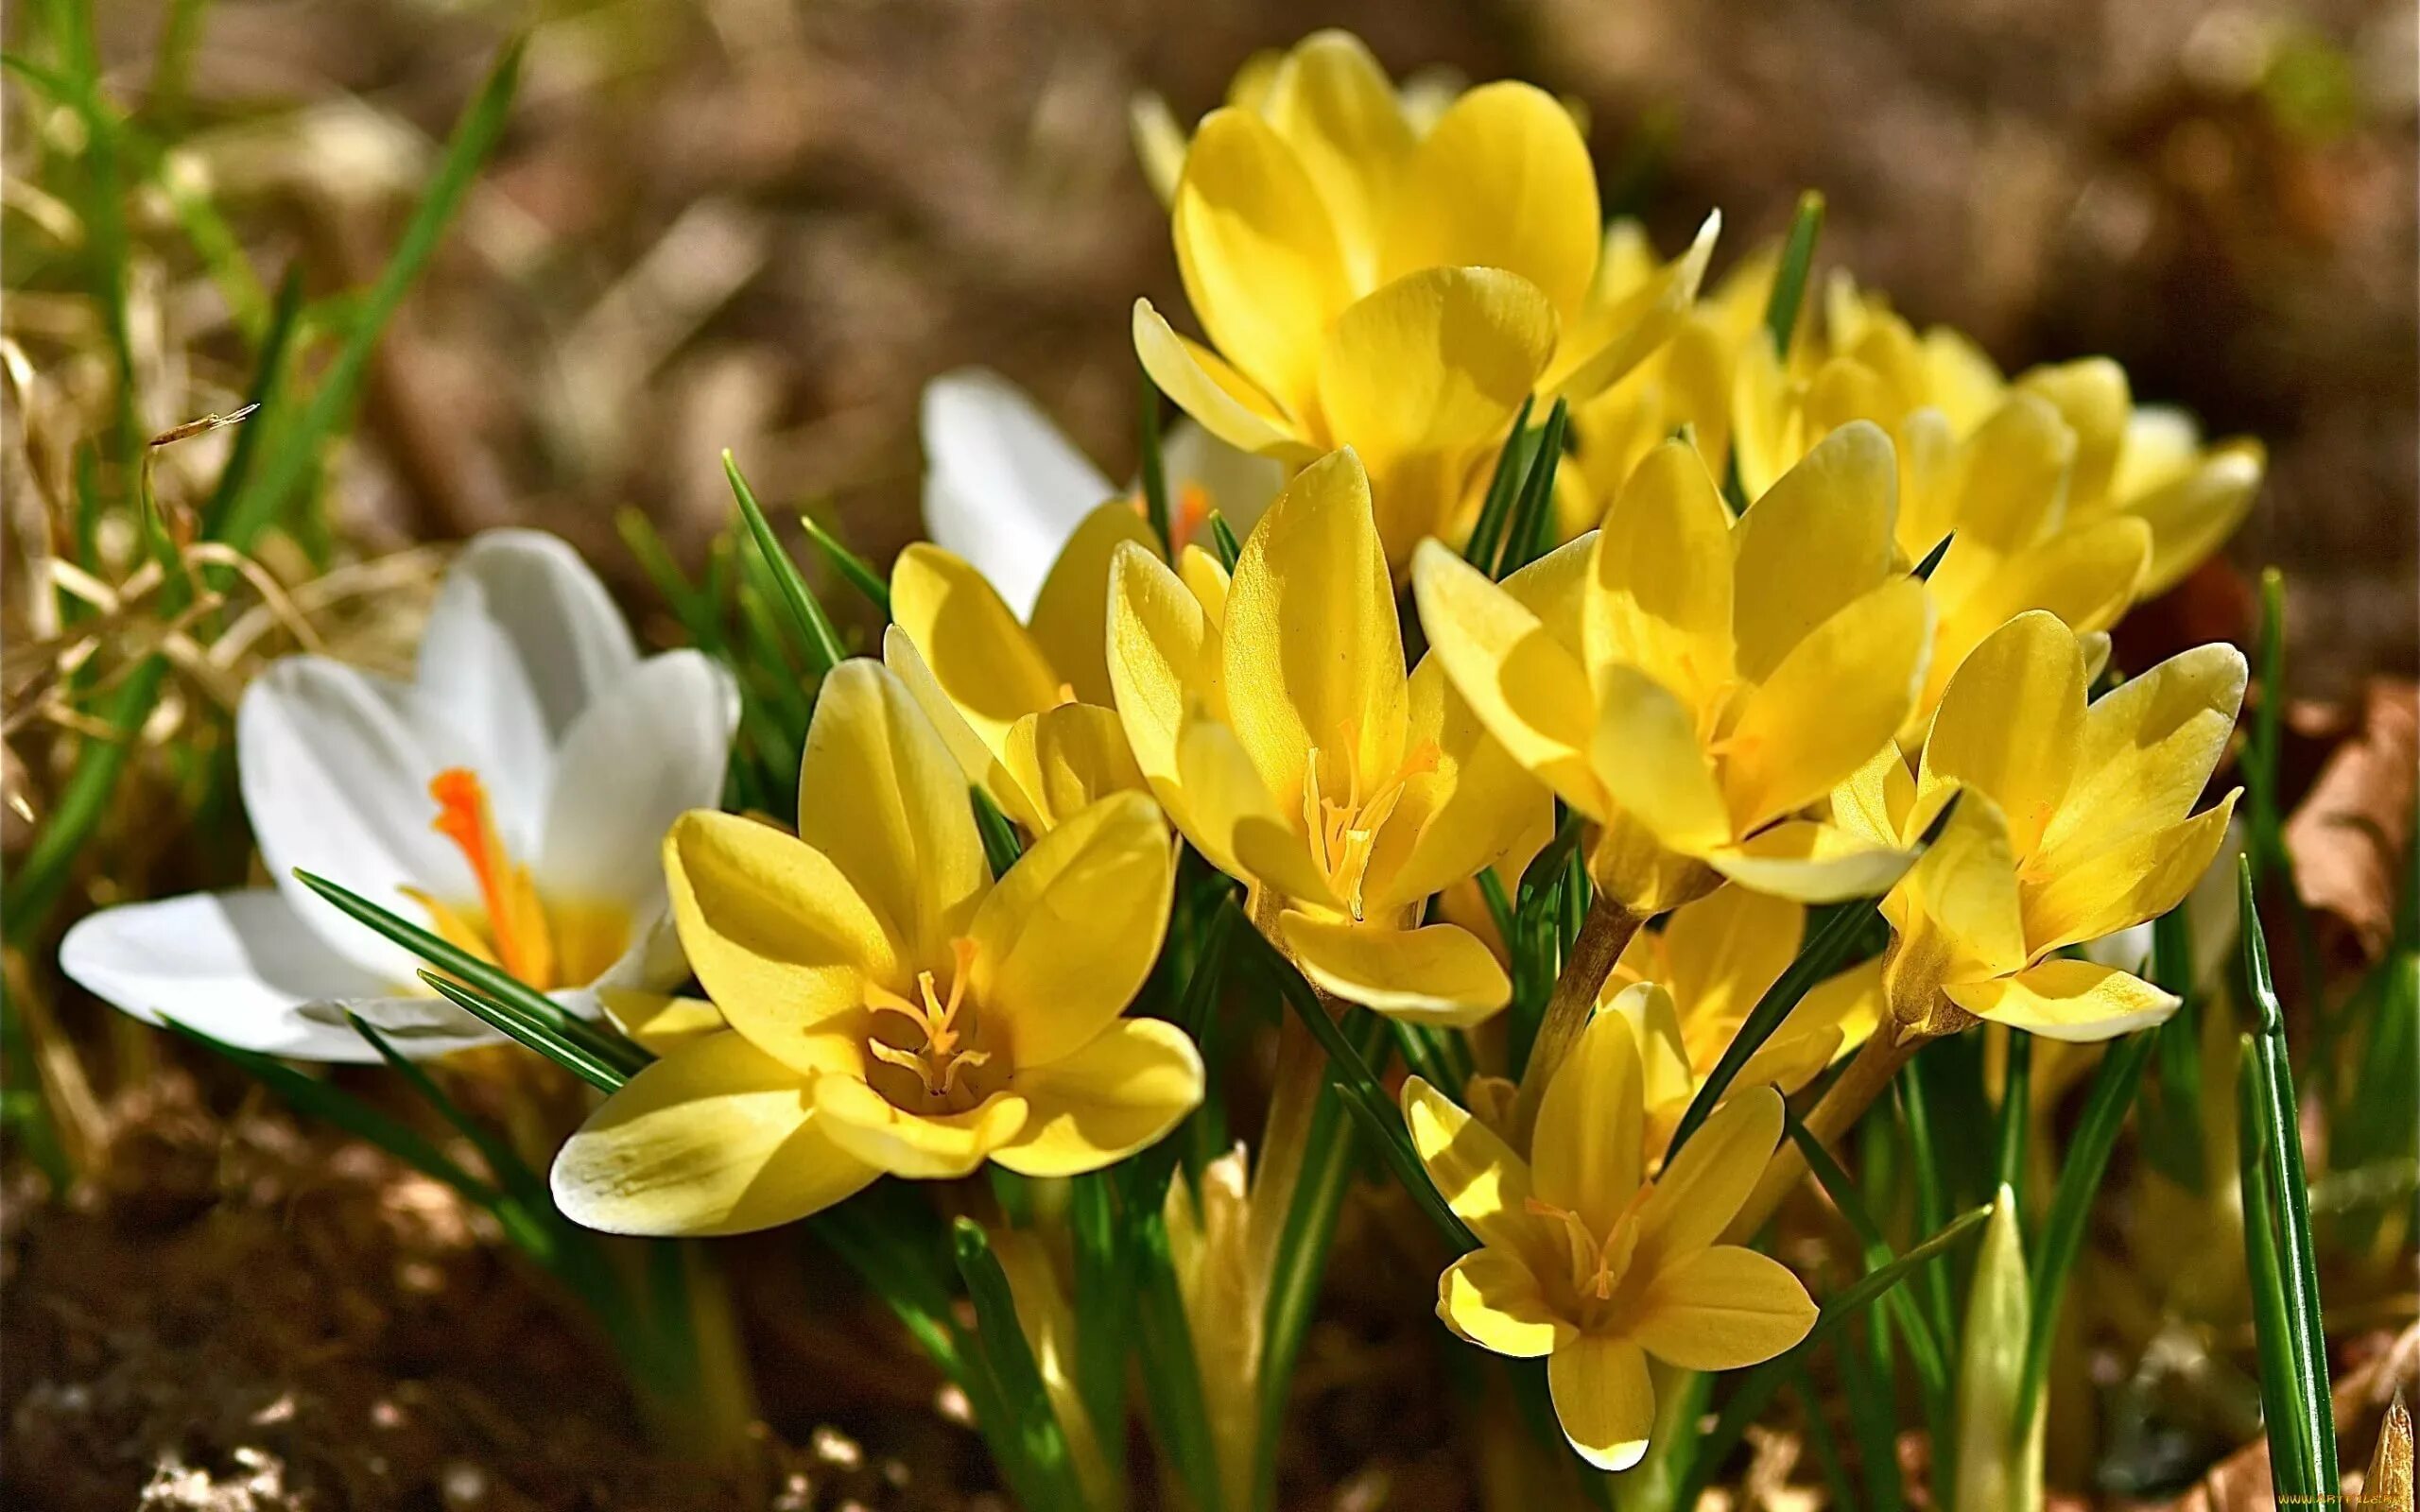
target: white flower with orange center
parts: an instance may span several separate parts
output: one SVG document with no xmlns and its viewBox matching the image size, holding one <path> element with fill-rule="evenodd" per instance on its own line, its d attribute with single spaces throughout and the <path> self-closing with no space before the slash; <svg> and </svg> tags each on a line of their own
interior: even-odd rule
<svg viewBox="0 0 2420 1512">
<path fill-rule="evenodd" d="M 380 1026 L 406 1054 L 430 1056 L 498 1039 L 487 1026 L 424 989 L 409 954 L 336 911 L 293 878 L 307 869 L 417 921 L 584 1014 L 595 1014 L 597 988 L 664 989 L 686 974 L 669 925 L 658 846 L 679 813 L 718 800 L 738 704 L 728 675 L 696 651 L 643 658 L 601 584 L 564 541 L 538 532 L 500 529 L 472 541 L 441 583 L 408 684 L 315 655 L 279 661 L 248 689 L 237 717 L 237 758 L 244 799 L 272 885 L 187 896 L 104 910 L 78 923 L 60 948 L 62 970 L 96 995 L 143 1019 L 171 1018 L 230 1043 L 284 1056 L 345 1062 L 377 1058 L 343 1016 L 348 1008 Z"/>
</svg>

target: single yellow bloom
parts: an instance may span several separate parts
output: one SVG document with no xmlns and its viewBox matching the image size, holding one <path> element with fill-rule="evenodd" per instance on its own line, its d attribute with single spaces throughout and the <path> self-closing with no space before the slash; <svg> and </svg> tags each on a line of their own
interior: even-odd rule
<svg viewBox="0 0 2420 1512">
<path fill-rule="evenodd" d="M 1381 1011 L 1466 1024 L 1503 1006 L 1510 984 L 1484 944 L 1455 925 L 1418 926 L 1427 898 L 1495 862 L 1533 821 L 1546 798 L 1487 734 L 1429 658 L 1407 677 L 1399 621 L 1365 474 L 1349 449 L 1305 468 L 1273 502 L 1244 544 L 1231 583 L 1180 577 L 1141 546 L 1121 545 L 1113 564 L 1109 677 L 1135 760 L 1172 820 L 1212 864 L 1252 886 L 1253 915 L 1322 988 Z"/>
<path fill-rule="evenodd" d="M 1124 543 L 1155 550 L 1150 527 L 1121 501 L 1098 507 L 1079 524 L 1043 582 L 1028 625 L 1020 622 L 990 582 L 962 558 L 928 542 L 912 543 L 895 559 L 890 583 L 893 624 L 885 633 L 883 661 L 914 696 L 967 774 L 1013 821 L 1040 834 L 1111 794 L 1144 787 L 1115 713 L 1104 649 L 1112 555 Z"/>
<path fill-rule="evenodd" d="M 1628 1018 L 1612 1012 L 1597 1016 L 1547 1088 L 1528 1161 L 1473 1116 L 1415 1075 L 1405 1082 L 1401 1103 L 1417 1153 L 1441 1194 L 1482 1243 L 1440 1277 L 1438 1314 L 1457 1335 L 1502 1355 L 1546 1358 L 1555 1412 L 1574 1449 L 1599 1468 L 1625 1470 L 1643 1457 L 1656 1413 L 1648 1357 L 1688 1370 L 1739 1369 L 1780 1355 L 1806 1337 L 1818 1310 L 1791 1271 L 1762 1253 L 1714 1243 L 1751 1194 L 1783 1134 L 1782 1099 L 1770 1088 L 1753 1088 L 1726 1101 L 1653 1182 L 1643 1182 L 1643 1068 Z"/>
<path fill-rule="evenodd" d="M 2160 916 L 2184 900 L 2220 848 L 2238 789 L 2198 815 L 2191 810 L 2224 751 L 2242 699 L 2247 667 L 2235 647 L 2210 644 L 2181 654 L 2088 704 L 2086 657 L 2078 637 L 2052 613 L 2020 614 L 1979 645 L 1951 681 L 1913 772 L 1895 748 L 1881 753 L 1833 796 L 1837 821 L 1877 844 L 1907 841 L 1928 825 L 1956 792 L 1959 805 L 1941 837 L 1885 900 L 1882 910 L 1895 933 L 1883 973 L 1887 1006 L 1900 1035 L 1948 1033 L 1979 1017 L 2052 1039 L 2094 1041 L 2164 1020 L 2177 999 L 2125 971 L 2059 954 Z"/>
<path fill-rule="evenodd" d="M 1889 440 L 1869 424 L 1839 429 L 1734 523 L 1697 453 L 1677 439 L 1650 452 L 1606 514 L 1601 527 L 1496 585 L 1437 542 L 1423 543 L 1414 574 L 1423 623 L 1448 675 L 1496 740 L 1567 803 L 1604 827 L 1591 863 L 1599 887 L 1635 916 L 1651 917 L 1711 890 L 1718 874 L 1777 895 L 1819 902 L 1881 892 L 1911 859 L 1899 845 L 1872 846 L 1825 822 L 1796 816 L 1867 761 L 1908 718 L 1923 678 L 1933 618 L 1925 588 L 1895 565 L 1892 533 L 1896 471 Z"/>
<path fill-rule="evenodd" d="M 958 765 L 900 681 L 874 662 L 851 660 L 825 679 L 806 741 L 798 836 L 738 816 L 693 810 L 674 824 L 663 849 L 681 945 L 729 1028 L 683 1039 L 608 1099 L 562 1150 L 551 1174 L 557 1205 L 576 1221 L 609 1231 L 646 1234 L 729 1234 L 793 1221 L 842 1199 L 885 1172 L 915 1177 L 964 1177 L 990 1159 L 1024 1175 L 1066 1176 L 1101 1168 L 1159 1139 L 1202 1099 L 1204 1072 L 1195 1045 L 1171 1023 L 1119 1016 L 1150 973 L 1169 912 L 1175 860 L 1165 825 L 1145 795 L 1117 794 L 1050 830 L 994 885 Z"/>
<path fill-rule="evenodd" d="M 1616 290 L 1599 284 L 1602 233 L 1594 170 L 1582 134 L 1563 104 L 1530 85 L 1502 81 L 1469 90 L 1422 130 L 1365 47 L 1348 33 L 1318 32 L 1284 56 L 1242 103 L 1210 113 L 1186 148 L 1170 212 L 1173 242 L 1186 295 L 1210 347 L 1179 336 L 1146 301 L 1134 306 L 1136 352 L 1156 384 L 1202 425 L 1237 448 L 1298 465 L 1344 445 L 1357 450 L 1369 472 L 1390 560 L 1400 569 L 1422 536 L 1451 532 L 1522 402 L 1532 395 L 1584 397 L 1611 384 L 1660 346 L 1693 298 L 1717 228 L 1712 218 L 1690 249 L 1641 287 Z"/>
<path fill-rule="evenodd" d="M 1643 1061 L 1649 1156 L 1659 1160 L 1678 1121 L 1756 1004 L 1794 960 L 1804 936 L 1806 908 L 1795 902 L 1732 885 L 1673 911 L 1662 929 L 1642 929 L 1633 936 L 1599 993 L 1599 1011 L 1616 1011 L 1632 1020 Z M 1879 959 L 1837 973 L 1809 990 L 1734 1078 L 1734 1091 L 1770 1085 L 1786 1094 L 1797 1091 L 1841 1056 L 1861 1044 L 1877 1023 L 1880 1005 Z"/>
</svg>

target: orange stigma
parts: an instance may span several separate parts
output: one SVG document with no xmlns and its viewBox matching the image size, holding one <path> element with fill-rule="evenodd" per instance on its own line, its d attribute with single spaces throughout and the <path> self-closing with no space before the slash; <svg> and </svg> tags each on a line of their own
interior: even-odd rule
<svg viewBox="0 0 2420 1512">
<path fill-rule="evenodd" d="M 555 985 L 554 948 L 544 909 L 527 868 L 512 862 L 494 825 L 491 805 L 478 776 L 463 767 L 443 770 L 430 782 L 428 792 L 440 810 L 431 827 L 451 841 L 463 854 L 478 885 L 496 961 L 520 981 L 544 988 Z"/>
</svg>

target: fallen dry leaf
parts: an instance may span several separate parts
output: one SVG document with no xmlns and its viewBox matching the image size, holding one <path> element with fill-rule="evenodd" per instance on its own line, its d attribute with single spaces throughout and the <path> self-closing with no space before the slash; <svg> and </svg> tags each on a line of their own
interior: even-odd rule
<svg viewBox="0 0 2420 1512">
<path fill-rule="evenodd" d="M 2305 800 L 2288 822 L 2285 836 L 2304 900 L 2314 910 L 2336 920 L 2368 961 L 2379 959 L 2392 940 L 2399 887 L 2411 840 L 2420 755 L 2420 687 L 2405 679 L 2380 678 L 2365 685 L 2360 725 L 2327 761 Z"/>
</svg>

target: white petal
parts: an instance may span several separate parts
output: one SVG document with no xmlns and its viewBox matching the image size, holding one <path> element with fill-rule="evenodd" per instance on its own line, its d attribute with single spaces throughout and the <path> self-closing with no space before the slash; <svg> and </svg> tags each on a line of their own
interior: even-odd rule
<svg viewBox="0 0 2420 1512">
<path fill-rule="evenodd" d="M 925 522 L 932 541 L 973 565 L 990 581 L 1020 621 L 1028 617 L 1047 572 L 1079 522 L 1119 491 L 1059 431 L 1027 395 L 1000 375 L 986 369 L 964 368 L 928 382 L 924 393 L 921 424 L 927 464 L 924 493 Z"/>
<path fill-rule="evenodd" d="M 579 715 L 562 741 L 549 787 L 550 795 L 533 869 L 543 894 L 624 905 L 640 919 L 661 914 L 666 897 L 661 858 L 664 836 L 675 818 L 691 809 L 718 807 L 738 704 L 736 689 L 721 666 L 697 651 L 677 651 L 651 658 L 606 690 Z"/>
<path fill-rule="evenodd" d="M 292 878 L 294 868 L 317 872 L 386 907 L 409 908 L 399 889 L 410 885 L 453 898 L 471 897 L 476 885 L 461 854 L 430 828 L 437 809 L 426 788 L 448 760 L 403 723 L 396 695 L 363 673 L 324 658 L 300 657 L 279 661 L 250 686 L 238 711 L 237 753 L 244 801 L 269 873 L 302 919 L 343 954 L 389 983 L 412 981 L 410 956 L 339 913 Z"/>
<path fill-rule="evenodd" d="M 530 844 L 544 802 L 548 756 L 586 707 L 621 679 L 638 658 L 631 632 L 597 577 L 566 541 L 543 532 L 506 528 L 475 537 L 448 571 L 424 633 L 416 674 L 422 706 L 436 719 L 470 741 L 505 837 L 519 846 Z"/>
<path fill-rule="evenodd" d="M 60 967 L 77 983 L 130 1014 L 156 1022 L 164 1014 L 233 1045 L 301 1059 L 375 1061 L 376 1052 L 327 1004 L 374 998 L 392 991 L 397 980 L 372 974 L 332 950 L 277 890 L 263 888 L 217 894 L 195 894 L 104 910 L 78 921 L 60 944 Z M 458 1011 L 445 1023 L 458 1030 L 468 1028 Z"/>
<path fill-rule="evenodd" d="M 1174 504 L 1181 504 L 1181 491 L 1190 485 L 1203 490 L 1209 507 L 1219 510 L 1239 540 L 1249 534 L 1287 479 L 1287 469 L 1281 461 L 1243 451 L 1218 437 L 1187 417 L 1169 425 L 1164 441 L 1163 465 Z"/>
</svg>

